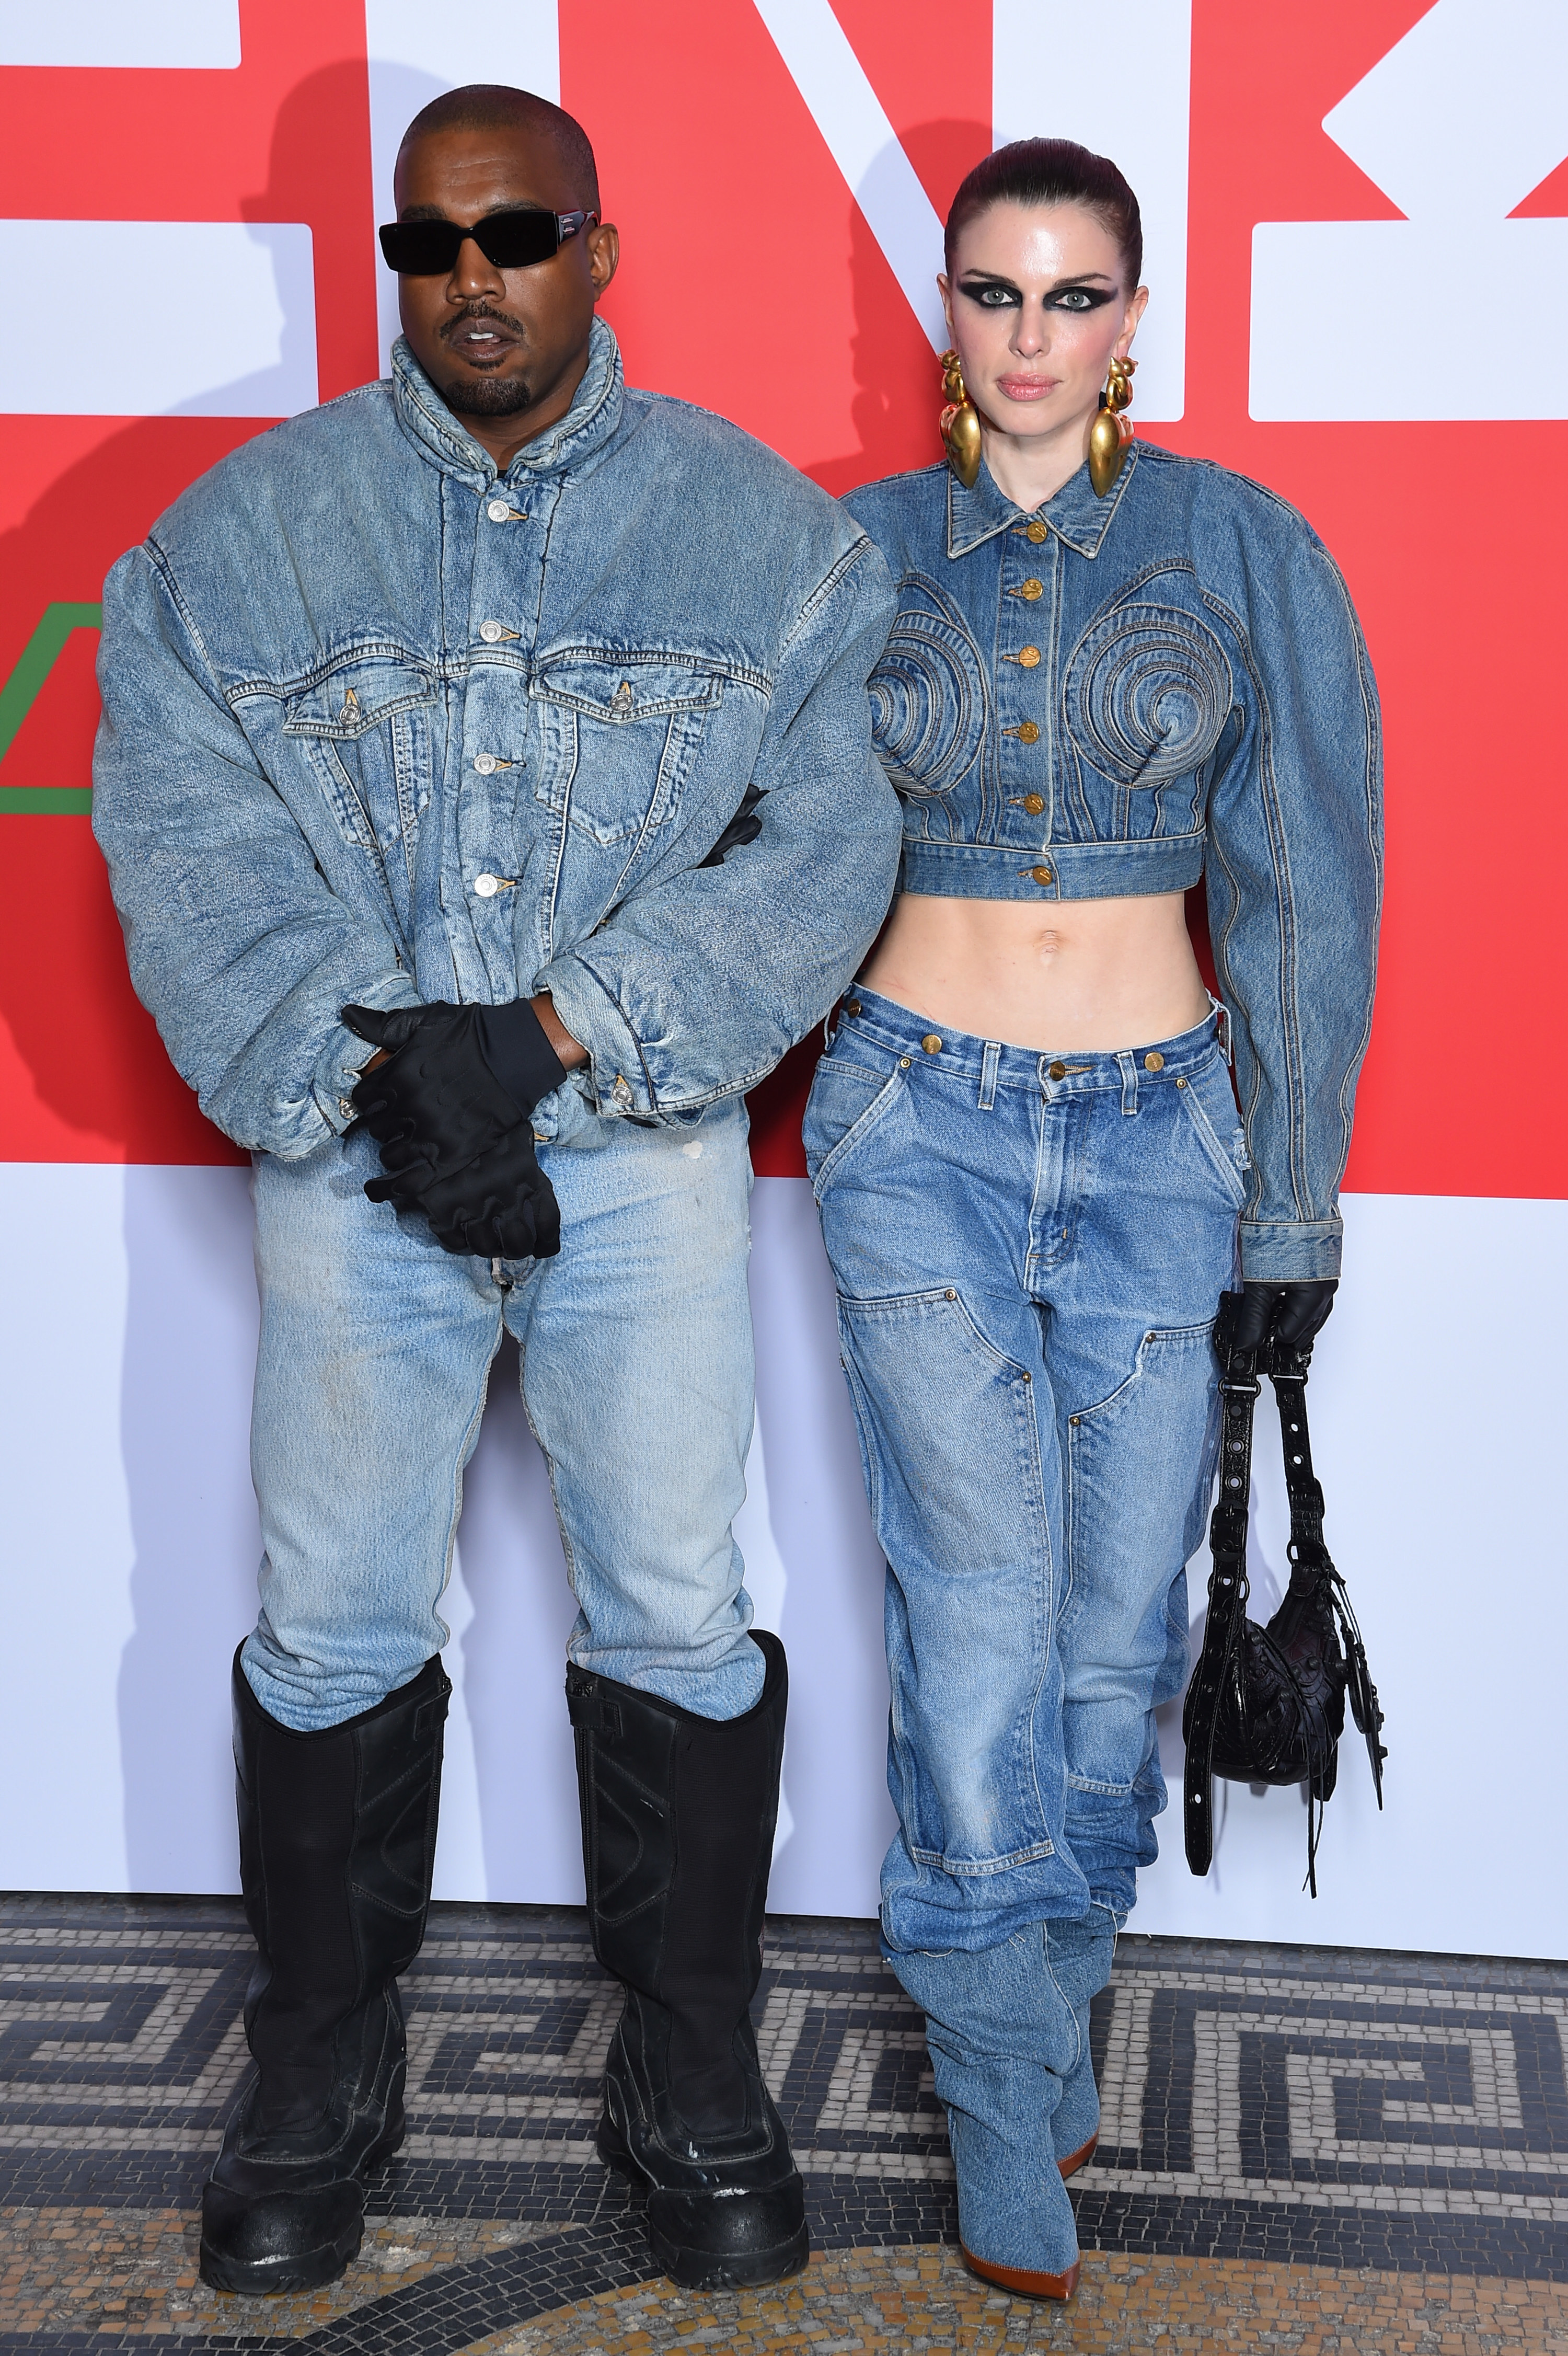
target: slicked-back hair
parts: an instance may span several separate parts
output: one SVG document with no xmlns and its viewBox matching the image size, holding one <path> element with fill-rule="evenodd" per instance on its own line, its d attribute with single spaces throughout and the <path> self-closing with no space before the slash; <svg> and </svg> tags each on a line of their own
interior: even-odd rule
<svg viewBox="0 0 1568 2356">
<path fill-rule="evenodd" d="M 444 92 L 428 103 L 410 123 L 400 145 L 399 158 L 421 137 L 448 130 L 511 128 L 550 144 L 565 167 L 574 198 L 587 209 L 598 210 L 600 202 L 595 159 L 592 145 L 580 122 L 559 106 L 533 93 L 508 85 L 470 84 Z"/>
<path fill-rule="evenodd" d="M 1143 261 L 1143 235 L 1138 200 L 1115 163 L 1070 140 L 1040 138 L 1013 142 L 992 152 L 968 174 L 955 195 L 944 230 L 945 267 L 951 274 L 957 239 L 965 226 L 999 202 L 1008 201 L 1036 209 L 1077 202 L 1093 213 L 1115 241 L 1129 295 L 1139 285 Z"/>
</svg>

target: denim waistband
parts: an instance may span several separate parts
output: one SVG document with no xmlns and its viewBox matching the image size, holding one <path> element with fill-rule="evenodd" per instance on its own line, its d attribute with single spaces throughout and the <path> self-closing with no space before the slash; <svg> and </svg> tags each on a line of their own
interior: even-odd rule
<svg viewBox="0 0 1568 2356">
<path fill-rule="evenodd" d="M 842 1001 L 834 1046 L 848 1036 L 863 1039 L 905 1060 L 909 1067 L 974 1082 L 981 1103 L 989 1103 L 997 1088 L 1026 1089 L 1051 1097 L 1114 1089 L 1125 1093 L 1128 1086 L 1185 1079 L 1217 1053 L 1221 1010 L 1216 1004 L 1200 1023 L 1174 1037 L 1120 1051 L 1072 1053 L 1031 1050 L 933 1025 L 928 1019 L 859 985 Z"/>
</svg>

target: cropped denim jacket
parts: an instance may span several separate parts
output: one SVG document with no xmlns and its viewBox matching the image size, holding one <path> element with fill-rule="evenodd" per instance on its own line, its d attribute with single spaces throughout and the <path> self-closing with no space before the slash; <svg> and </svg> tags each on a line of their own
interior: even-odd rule
<svg viewBox="0 0 1568 2356">
<path fill-rule="evenodd" d="M 1135 443 L 1115 487 L 1101 500 L 1083 470 L 1033 515 L 1008 502 L 985 467 L 967 491 L 944 466 L 883 480 L 846 501 L 886 556 L 899 584 L 899 616 L 871 683 L 875 743 L 904 807 L 903 889 L 1051 906 L 1061 901 L 1182 891 L 1204 879 L 1218 980 L 1232 1017 L 1237 1085 L 1252 1166 L 1240 1233 L 1243 1274 L 1270 1280 L 1330 1278 L 1340 1269 L 1339 1195 L 1371 1008 L 1381 873 L 1381 733 L 1376 691 L 1357 619 L 1339 570 L 1300 515 L 1269 490 L 1219 466 Z"/>
<path fill-rule="evenodd" d="M 308 1153 L 353 1117 L 347 1092 L 368 1050 L 338 1023 L 342 1005 L 500 1001 L 545 990 L 591 1060 L 576 1083 L 603 1112 L 677 1122 L 757 1080 L 832 1004 L 883 918 L 898 868 L 899 807 L 871 749 L 866 687 L 894 612 L 885 563 L 845 510 L 762 445 L 707 412 L 625 388 L 613 335 L 596 322 L 587 372 L 567 418 L 525 448 L 502 477 L 399 342 L 391 375 L 250 442 L 194 485 L 113 569 L 106 588 L 93 817 L 126 932 L 133 980 L 208 1115 L 239 1143 L 292 1159 Z M 761 836 L 705 864 L 751 786 Z"/>
</svg>

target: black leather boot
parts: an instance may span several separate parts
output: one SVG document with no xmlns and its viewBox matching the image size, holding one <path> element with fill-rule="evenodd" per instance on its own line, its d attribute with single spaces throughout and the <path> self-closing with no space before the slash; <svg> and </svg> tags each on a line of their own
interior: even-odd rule
<svg viewBox="0 0 1568 2356">
<path fill-rule="evenodd" d="M 397 1981 L 421 1944 L 433 1862 L 444 1716 L 451 1687 L 438 1658 L 374 1708 L 321 1732 L 298 1734 L 279 1724 L 256 1700 L 235 1655 L 233 1691 L 241 1878 L 246 1913 L 261 1954 L 248 1992 L 244 2024 L 253 2061 L 203 2195 L 200 2276 L 214 2289 L 251 2295 L 314 2288 L 336 2279 L 357 2254 L 362 2234 L 362 2177 L 402 2141 L 405 2038 Z"/>
<path fill-rule="evenodd" d="M 809 2254 L 802 2187 L 783 2124 L 762 2080 L 749 2005 L 760 1977 L 762 1928 L 777 1804 L 787 1692 L 784 1650 L 775 1635 L 752 1632 L 767 1665 L 760 1701 L 740 1719 L 718 1722 L 574 1666 L 567 1678 L 576 1742 L 590 1922 L 598 1960 L 626 1986 L 626 2005 L 608 2057 L 598 2147 L 602 2159 L 648 2185 L 648 2239 L 655 2259 L 677 2284 L 701 2289 L 765 2284 L 801 2270 Z"/>
</svg>

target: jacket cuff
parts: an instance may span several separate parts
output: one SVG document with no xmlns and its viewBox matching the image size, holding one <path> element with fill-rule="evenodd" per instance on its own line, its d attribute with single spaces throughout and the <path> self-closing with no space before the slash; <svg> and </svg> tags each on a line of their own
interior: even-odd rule
<svg viewBox="0 0 1568 2356">
<path fill-rule="evenodd" d="M 376 1052 L 374 1045 L 338 1023 L 334 1023 L 316 1066 L 310 1092 L 329 1130 L 340 1137 L 357 1116 L 349 1095 L 365 1066 Z M 352 1002 L 382 1011 L 421 1003 L 411 976 L 400 970 L 385 976 L 353 993 Z"/>
<path fill-rule="evenodd" d="M 605 1115 L 658 1114 L 639 1041 L 620 1009 L 593 973 L 573 954 L 552 961 L 535 977 L 529 995 L 543 992 L 549 994 L 559 1021 L 589 1055 L 585 1073 L 594 1110 Z"/>
<path fill-rule="evenodd" d="M 1318 1222 L 1242 1221 L 1240 1227 L 1241 1270 L 1243 1280 L 1282 1283 L 1339 1279 L 1341 1272 L 1342 1223 L 1339 1215 Z"/>
</svg>

